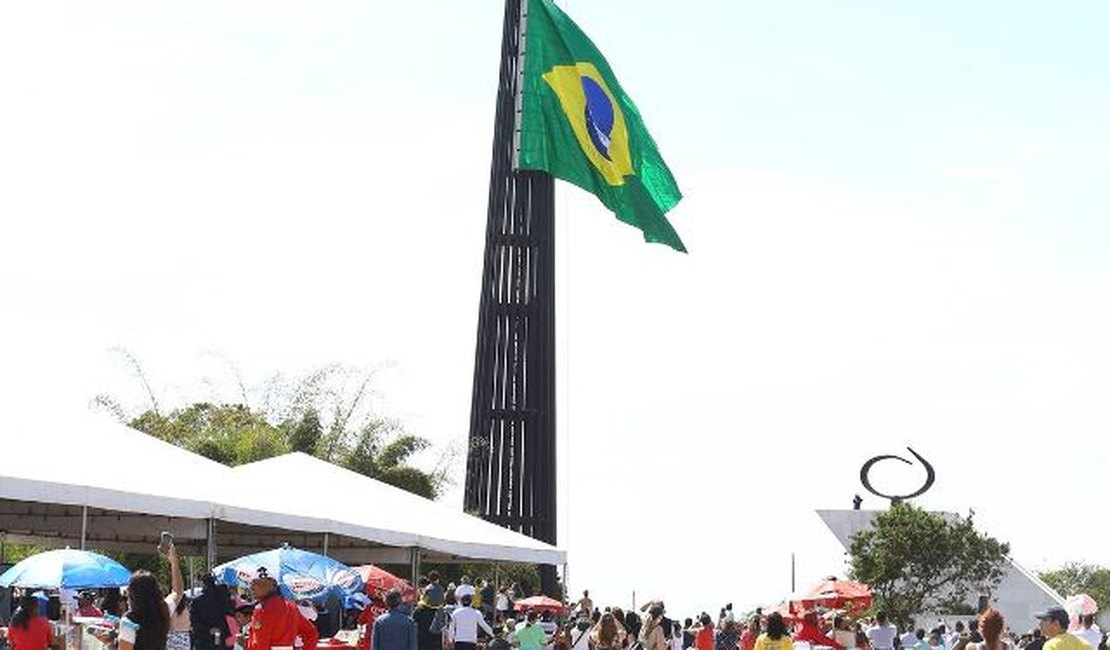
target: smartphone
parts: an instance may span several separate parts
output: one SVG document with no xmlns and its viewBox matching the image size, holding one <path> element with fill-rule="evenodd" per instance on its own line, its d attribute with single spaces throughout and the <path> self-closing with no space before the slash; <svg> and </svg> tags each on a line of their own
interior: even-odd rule
<svg viewBox="0 0 1110 650">
<path fill-rule="evenodd" d="M 163 531 L 161 534 L 158 549 L 161 554 L 166 554 L 173 545 L 173 535 L 169 532 Z"/>
</svg>

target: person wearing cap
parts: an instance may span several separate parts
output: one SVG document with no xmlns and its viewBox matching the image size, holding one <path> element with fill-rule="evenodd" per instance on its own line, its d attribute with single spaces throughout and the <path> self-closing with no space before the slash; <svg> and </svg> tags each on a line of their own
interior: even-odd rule
<svg viewBox="0 0 1110 650">
<path fill-rule="evenodd" d="M 1047 610 L 1036 615 L 1039 622 L 1039 628 L 1046 640 L 1042 650 L 1092 650 L 1087 642 L 1067 632 L 1070 620 L 1068 613 L 1061 607 L 1049 607 Z"/>
<path fill-rule="evenodd" d="M 301 638 L 303 650 L 317 650 L 318 634 L 315 626 L 303 616 L 297 605 L 283 598 L 278 591 L 277 581 L 262 568 L 251 583 L 251 591 L 256 603 L 251 620 L 247 650 L 293 650 L 297 638 Z"/>
<path fill-rule="evenodd" d="M 461 606 L 453 611 L 451 617 L 449 636 L 454 642 L 455 650 L 476 650 L 478 638 L 478 632 L 479 626 L 490 637 L 494 636 L 493 631 L 484 618 L 482 612 L 472 606 L 473 599 L 471 595 L 462 595 L 461 600 Z"/>
<path fill-rule="evenodd" d="M 402 595 L 398 589 L 391 589 L 386 595 L 386 604 L 389 609 L 387 613 L 377 618 L 373 623 L 371 635 L 371 650 L 417 650 L 417 627 L 412 618 L 401 609 Z"/>
<path fill-rule="evenodd" d="M 99 618 L 103 616 L 103 612 L 95 605 L 96 593 L 88 591 L 84 591 L 79 593 L 78 602 L 77 616 L 82 617 L 90 617 Z"/>
</svg>

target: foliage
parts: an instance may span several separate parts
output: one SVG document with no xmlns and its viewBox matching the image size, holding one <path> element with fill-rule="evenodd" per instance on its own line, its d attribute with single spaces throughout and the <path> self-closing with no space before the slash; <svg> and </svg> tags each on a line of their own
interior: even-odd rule
<svg viewBox="0 0 1110 650">
<path fill-rule="evenodd" d="M 1009 545 L 976 531 L 971 517 L 950 517 L 925 511 L 907 503 L 901 503 L 875 515 L 872 527 L 853 536 L 849 552 L 851 577 L 871 586 L 879 607 L 887 610 L 893 620 L 903 625 L 916 614 L 926 611 L 938 611 L 944 607 L 967 602 L 968 597 L 991 592 L 998 584 L 1004 574 Z"/>
<path fill-rule="evenodd" d="M 1049 571 L 1039 572 L 1039 577 L 1046 583 L 1062 595 L 1066 597 L 1084 593 L 1090 596 L 1102 606 L 1110 602 L 1110 568 L 1097 565 L 1078 563 L 1067 563 L 1061 567 Z"/>
<path fill-rule="evenodd" d="M 0 546 L 3 552 L 0 555 L 0 561 L 13 565 L 31 556 L 51 549 L 48 548 L 29 544 L 2 542 Z"/>
<path fill-rule="evenodd" d="M 447 448 L 434 469 L 426 470 L 412 465 L 415 456 L 431 446 L 427 439 L 407 433 L 402 424 L 369 408 L 372 374 L 340 366 L 328 366 L 291 380 L 279 374 L 267 382 L 254 404 L 236 371 L 237 402 L 199 401 L 168 411 L 155 398 L 155 393 L 134 356 L 123 352 L 149 397 L 148 408 L 134 418 L 123 418 L 134 428 L 231 467 L 297 451 L 302 452 L 428 498 L 435 499 L 450 483 L 450 470 L 458 452 Z M 101 395 L 94 400 L 97 405 L 118 415 L 125 413 L 117 401 Z"/>
</svg>

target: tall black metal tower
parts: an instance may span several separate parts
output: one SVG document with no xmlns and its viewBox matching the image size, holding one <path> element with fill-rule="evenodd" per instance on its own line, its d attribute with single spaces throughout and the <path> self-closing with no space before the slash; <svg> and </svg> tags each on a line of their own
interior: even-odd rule
<svg viewBox="0 0 1110 650">
<path fill-rule="evenodd" d="M 522 36 L 527 0 L 506 0 L 493 146 L 484 266 L 482 279 L 465 490 L 465 508 L 487 520 L 554 545 L 556 541 L 556 493 L 554 193 L 553 179 L 548 173 L 514 169 L 524 44 Z M 550 595 L 556 590 L 555 567 L 541 567 L 542 589 Z"/>
</svg>

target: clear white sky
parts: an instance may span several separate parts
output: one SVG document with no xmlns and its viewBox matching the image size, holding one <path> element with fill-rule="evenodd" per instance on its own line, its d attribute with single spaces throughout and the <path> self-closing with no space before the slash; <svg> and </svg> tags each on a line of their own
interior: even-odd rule
<svg viewBox="0 0 1110 650">
<path fill-rule="evenodd" d="M 850 505 L 863 459 L 912 445 L 935 464 L 939 477 L 924 506 L 977 513 L 977 519 L 1034 569 L 1074 559 L 1110 563 L 1094 508 L 1103 500 L 1110 379 L 1110 198 L 1107 193 L 1110 158 L 1110 5 L 1099 2 L 784 2 L 567 0 L 563 5 L 597 42 L 637 102 L 687 197 L 671 215 L 691 255 L 647 245 L 576 188 L 558 189 L 562 545 L 570 551 L 572 589 L 589 588 L 600 603 L 628 604 L 632 592 L 666 595 L 675 614 L 776 601 L 789 591 L 789 555 L 798 553 L 799 587 L 842 568 L 840 549 L 811 511 Z M 502 6 L 497 0 L 397 2 L 7 2 L 0 9 L 0 390 L 8 410 L 82 408 L 94 394 L 110 391 L 137 408 L 142 395 L 108 348 L 123 344 L 141 358 L 165 402 L 210 391 L 232 400 L 231 383 L 212 351 L 237 361 L 251 382 L 328 363 L 391 364 L 378 385 L 380 407 L 442 445 L 466 437 Z M 913 472 L 885 477 L 888 485 L 914 483 Z"/>
</svg>

